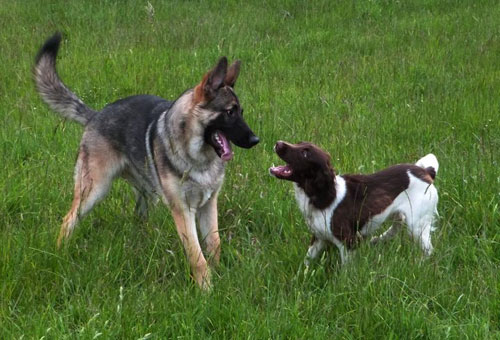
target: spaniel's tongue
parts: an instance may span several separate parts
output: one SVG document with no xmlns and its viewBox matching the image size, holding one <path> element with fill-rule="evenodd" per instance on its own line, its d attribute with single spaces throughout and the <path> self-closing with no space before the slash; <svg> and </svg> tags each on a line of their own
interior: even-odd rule
<svg viewBox="0 0 500 340">
<path fill-rule="evenodd" d="M 233 157 L 233 153 L 232 151 L 230 142 L 228 140 L 221 132 L 217 131 L 216 134 L 216 139 L 222 149 L 222 153 L 219 157 L 224 161 L 228 161 L 232 159 Z"/>
<path fill-rule="evenodd" d="M 274 166 L 270 168 L 269 167 L 270 174 L 280 178 L 289 177 L 292 173 L 292 171 L 289 165 L 286 165 L 282 166 Z"/>
</svg>

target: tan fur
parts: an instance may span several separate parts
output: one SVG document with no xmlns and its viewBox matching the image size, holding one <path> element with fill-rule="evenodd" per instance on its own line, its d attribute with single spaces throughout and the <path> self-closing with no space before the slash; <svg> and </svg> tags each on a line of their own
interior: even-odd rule
<svg viewBox="0 0 500 340">
<path fill-rule="evenodd" d="M 218 193 L 215 193 L 211 198 L 198 212 L 198 217 L 202 239 L 204 243 L 210 260 L 212 264 L 218 265 L 220 258 L 220 239 L 218 230 L 217 209 L 217 197 Z"/>
<path fill-rule="evenodd" d="M 195 216 L 193 211 L 184 206 L 179 202 L 175 202 L 170 204 L 172 215 L 173 216 L 178 234 L 182 242 L 192 270 L 193 274 L 195 280 L 201 288 L 206 289 L 210 287 L 210 272 L 199 243 L 195 223 Z"/>
<path fill-rule="evenodd" d="M 433 178 L 427 173 L 425 173 L 423 177 L 418 177 L 420 178 L 424 181 L 428 183 L 429 184 L 433 184 L 434 182 Z"/>
<path fill-rule="evenodd" d="M 158 170 L 160 183 L 163 193 L 163 201 L 169 206 L 172 213 L 178 234 L 182 242 L 191 267 L 193 276 L 195 280 L 202 289 L 208 289 L 210 286 L 210 271 L 198 238 L 196 222 L 196 218 L 198 218 L 201 238 L 205 245 L 206 250 L 212 264 L 217 265 L 220 257 L 220 240 L 218 232 L 217 215 L 217 193 L 220 185 L 216 185 L 212 190 L 210 186 L 202 185 L 197 185 L 190 180 L 189 171 L 187 171 L 180 180 L 174 175 L 159 161 Z M 155 150 L 155 157 L 161 157 L 161 150 L 158 146 Z"/>
<path fill-rule="evenodd" d="M 112 180 L 124 167 L 123 157 L 113 149 L 111 145 L 103 138 L 97 134 L 89 131 L 84 137 L 92 137 L 93 143 L 88 145 L 82 143 L 79 152 L 75 169 L 75 175 L 74 198 L 70 209 L 64 218 L 57 241 L 57 247 L 60 247 L 63 240 L 69 238 L 79 219 L 83 217 L 98 202 L 104 197 L 109 190 Z"/>
<path fill-rule="evenodd" d="M 210 74 L 210 72 L 209 72 L 204 75 L 204 76 L 201 82 L 194 88 L 193 103 L 196 105 L 203 103 L 207 101 L 207 97 L 206 99 L 205 94 L 204 88 Z"/>
</svg>

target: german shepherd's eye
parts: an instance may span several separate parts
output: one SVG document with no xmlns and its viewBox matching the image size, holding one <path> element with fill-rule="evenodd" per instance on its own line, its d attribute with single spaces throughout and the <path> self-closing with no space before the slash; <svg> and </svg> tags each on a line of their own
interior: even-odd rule
<svg viewBox="0 0 500 340">
<path fill-rule="evenodd" d="M 230 116 L 234 115 L 237 111 L 237 106 L 233 106 L 231 109 L 227 110 L 226 109 L 226 113 L 229 117 Z"/>
</svg>

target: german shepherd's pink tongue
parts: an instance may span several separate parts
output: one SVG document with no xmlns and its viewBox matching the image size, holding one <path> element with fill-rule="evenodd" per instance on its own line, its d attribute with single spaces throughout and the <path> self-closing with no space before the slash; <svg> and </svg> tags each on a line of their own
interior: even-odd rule
<svg viewBox="0 0 500 340">
<path fill-rule="evenodd" d="M 230 142 L 228 140 L 220 131 L 217 131 L 215 138 L 217 142 L 218 142 L 222 149 L 222 153 L 219 157 L 224 161 L 228 161 L 232 159 L 233 158 L 233 154 Z"/>
</svg>

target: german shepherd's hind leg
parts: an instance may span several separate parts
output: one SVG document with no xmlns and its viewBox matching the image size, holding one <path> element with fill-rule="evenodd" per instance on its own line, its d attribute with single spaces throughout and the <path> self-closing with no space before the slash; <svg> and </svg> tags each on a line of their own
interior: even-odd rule
<svg viewBox="0 0 500 340">
<path fill-rule="evenodd" d="M 191 267 L 192 273 L 196 282 L 201 288 L 206 290 L 210 288 L 211 284 L 210 279 L 210 274 L 206 259 L 203 254 L 198 238 L 195 221 L 195 212 L 179 203 L 175 203 L 171 205 L 172 213 L 178 234 L 182 242 Z"/>
<path fill-rule="evenodd" d="M 148 212 L 148 199 L 147 194 L 143 191 L 134 187 L 132 187 L 135 195 L 136 201 L 135 210 L 134 208 L 135 213 L 140 219 L 144 220 L 147 218 Z"/>
<path fill-rule="evenodd" d="M 198 224 L 201 235 L 201 238 L 204 244 L 210 263 L 214 265 L 218 265 L 220 260 L 220 238 L 218 228 L 217 203 L 217 197 L 218 193 L 214 193 L 212 196 L 204 206 L 198 209 L 197 214 L 199 224 Z"/>
<path fill-rule="evenodd" d="M 115 151 L 110 146 L 102 137 L 88 135 L 83 138 L 78 155 L 75 170 L 74 198 L 70 209 L 64 218 L 57 241 L 57 247 L 59 248 L 64 240 L 69 238 L 80 219 L 92 209 L 108 192 L 113 179 L 123 168 L 124 163 L 121 156 Z M 93 140 L 90 144 L 86 140 Z"/>
</svg>

